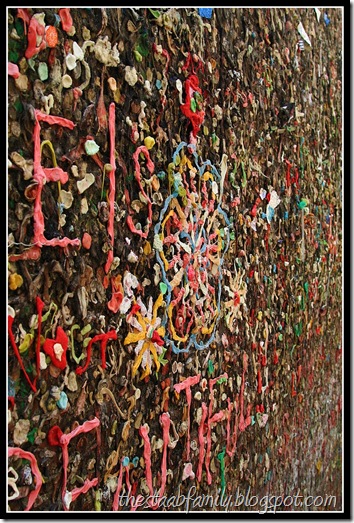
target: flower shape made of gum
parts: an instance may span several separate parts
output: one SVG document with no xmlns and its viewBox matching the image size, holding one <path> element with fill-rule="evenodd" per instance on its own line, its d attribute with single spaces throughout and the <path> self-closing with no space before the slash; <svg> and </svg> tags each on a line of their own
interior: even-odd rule
<svg viewBox="0 0 354 523">
<path fill-rule="evenodd" d="M 130 311 L 127 316 L 126 322 L 134 329 L 126 337 L 124 341 L 124 345 L 135 344 L 135 351 L 136 357 L 132 369 L 132 376 L 134 377 L 140 365 L 144 370 L 139 379 L 143 379 L 152 372 L 152 366 L 154 361 L 157 373 L 159 370 L 165 353 L 164 342 L 165 329 L 161 324 L 161 319 L 158 315 L 158 310 L 163 304 L 163 296 L 161 293 L 154 304 L 153 298 L 149 296 L 148 307 L 144 305 L 140 297 L 137 298 Z"/>
<path fill-rule="evenodd" d="M 209 160 L 200 163 L 194 148 L 182 142 L 175 151 L 172 162 L 168 167 L 168 173 L 170 192 L 160 213 L 160 218 L 154 229 L 154 246 L 158 262 L 161 267 L 163 281 L 167 288 L 165 299 L 166 309 L 163 324 L 167 327 L 166 342 L 170 344 L 175 353 L 186 352 L 193 346 L 199 349 L 204 349 L 212 343 L 220 316 L 220 304 L 223 260 L 229 246 L 229 220 L 221 205 L 222 190 L 220 186 L 221 176 Z"/>
</svg>

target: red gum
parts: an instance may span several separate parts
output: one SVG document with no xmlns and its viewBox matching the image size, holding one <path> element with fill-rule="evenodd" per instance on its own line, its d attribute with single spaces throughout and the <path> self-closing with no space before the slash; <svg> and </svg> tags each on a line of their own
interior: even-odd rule
<svg viewBox="0 0 354 523">
<path fill-rule="evenodd" d="M 255 202 L 253 206 L 251 212 L 250 210 L 250 215 L 253 217 L 255 217 L 257 213 L 257 209 L 258 207 L 261 202 L 261 198 L 259 197 L 257 197 Z"/>
<path fill-rule="evenodd" d="M 118 511 L 119 505 L 119 495 L 121 491 L 122 486 L 123 472 L 124 469 L 123 464 L 123 460 L 121 460 L 120 469 L 119 473 L 117 486 L 114 497 L 112 508 L 113 511 Z"/>
<path fill-rule="evenodd" d="M 96 110 L 97 118 L 99 125 L 99 131 L 104 131 L 104 133 L 107 129 L 108 118 L 107 117 L 107 112 L 104 101 L 104 82 L 103 73 L 102 75 L 101 90 Z M 110 104 L 114 106 L 114 103 Z"/>
<path fill-rule="evenodd" d="M 20 76 L 19 69 L 17 65 L 18 64 L 11 63 L 13 62 L 8 62 L 8 75 L 11 76 L 16 79 L 17 78 Z"/>
<path fill-rule="evenodd" d="M 187 440 L 187 449 L 186 460 L 189 461 L 190 451 L 190 420 L 191 398 L 191 386 L 192 386 L 200 382 L 201 374 L 195 375 L 197 376 L 192 376 L 188 378 L 182 382 L 174 385 L 174 389 L 179 393 L 183 390 L 186 390 L 186 395 L 188 407 L 188 419 Z"/>
<path fill-rule="evenodd" d="M 68 509 L 65 504 L 64 499 L 66 493 L 67 477 L 67 468 L 69 463 L 69 459 L 68 448 L 70 441 L 76 436 L 80 434 L 89 432 L 101 424 L 99 420 L 96 416 L 93 420 L 86 421 L 81 425 L 68 434 L 63 434 L 60 436 L 59 443 L 62 449 L 63 459 L 63 467 L 64 473 L 63 477 L 62 498 L 64 509 L 66 512 Z M 90 481 L 86 480 L 85 484 L 81 487 L 72 491 L 75 493 L 75 500 L 79 494 L 86 492 L 91 486 L 95 486 L 98 482 L 98 478 L 93 479 L 95 480 Z"/>
<path fill-rule="evenodd" d="M 16 356 L 19 362 L 21 370 L 22 370 L 33 392 L 37 392 L 36 383 L 36 378 L 33 383 L 31 381 L 25 369 L 19 350 L 16 344 L 15 338 L 12 331 L 12 327 L 14 319 L 13 317 L 9 315 L 8 318 L 8 330 L 10 341 Z"/>
<path fill-rule="evenodd" d="M 191 121 L 192 127 L 191 137 L 194 141 L 190 143 L 195 143 L 196 137 L 200 129 L 201 125 L 204 120 L 205 112 L 200 110 L 195 113 L 193 113 L 190 107 L 191 96 L 192 96 L 194 92 L 203 93 L 199 87 L 199 80 L 197 76 L 193 74 L 188 77 L 185 82 L 186 99 L 184 104 L 181 105 L 181 109 L 184 115 Z"/>
<path fill-rule="evenodd" d="M 42 314 L 44 306 L 44 303 L 38 295 L 36 298 L 36 302 L 38 317 L 38 331 L 37 335 L 36 354 L 36 364 L 37 376 L 35 382 L 36 383 L 37 378 L 40 374 L 40 345 L 41 341 L 40 338 L 41 334 L 42 318 Z"/>
<path fill-rule="evenodd" d="M 34 127 L 33 137 L 34 145 L 34 173 L 33 178 L 38 184 L 38 188 L 34 205 L 34 242 L 40 246 L 55 246 L 66 247 L 69 245 L 74 245 L 79 246 L 81 241 L 77 238 L 73 240 L 66 237 L 60 239 L 54 238 L 48 241 L 44 235 L 44 218 L 42 210 L 41 195 L 44 183 L 48 181 L 59 181 L 64 184 L 68 179 L 68 174 L 58 167 L 46 169 L 41 166 L 40 135 L 40 121 L 44 121 L 52 125 L 56 124 L 73 129 L 76 125 L 72 122 L 64 118 L 45 114 L 35 109 L 36 121 Z"/>
<path fill-rule="evenodd" d="M 65 118 L 52 115 L 48 115 L 38 110 L 35 110 L 35 114 L 37 122 L 38 121 L 43 121 L 51 125 L 57 124 L 70 129 L 71 130 L 75 129 L 76 124 L 70 120 L 69 120 Z"/>
<path fill-rule="evenodd" d="M 153 497 L 152 473 L 151 470 L 151 447 L 149 438 L 148 434 L 148 430 L 147 426 L 140 426 L 139 432 L 142 437 L 144 441 L 144 450 L 145 472 L 147 485 L 149 489 L 151 498 Z M 149 503 L 152 509 L 156 508 L 151 500 L 149 500 Z"/>
<path fill-rule="evenodd" d="M 111 240 L 111 248 L 108 253 L 107 261 L 105 266 L 105 270 L 106 274 L 108 273 L 112 263 L 113 259 L 114 231 L 114 212 L 115 190 L 115 174 L 116 168 L 114 148 L 115 138 L 115 104 L 111 103 L 109 107 L 109 125 L 110 147 L 110 162 L 112 169 L 109 174 L 110 187 L 109 192 L 109 216 L 107 228 L 108 233 Z"/>
<path fill-rule="evenodd" d="M 74 102 L 73 111 L 77 110 L 76 109 L 78 99 L 82 96 L 83 93 L 81 89 L 77 87 L 74 87 L 73 90 Z"/>
<path fill-rule="evenodd" d="M 207 436 L 207 448 L 206 452 L 205 465 L 207 473 L 207 482 L 209 486 L 212 482 L 212 477 L 210 471 L 211 449 L 212 442 L 211 439 L 211 431 L 212 425 L 224 419 L 224 413 L 223 411 L 219 411 L 219 412 L 215 414 L 210 418 L 209 418 L 207 423 L 208 427 Z"/>
<path fill-rule="evenodd" d="M 154 52 L 158 54 L 162 54 L 162 55 L 166 57 L 166 62 L 165 71 L 164 69 L 165 74 L 167 73 L 170 60 L 170 57 L 168 52 L 166 49 L 162 49 L 161 53 L 159 53 L 159 51 L 157 48 L 156 42 L 155 44 L 154 42 L 152 47 Z"/>
<path fill-rule="evenodd" d="M 245 379 L 245 375 L 248 365 L 248 358 L 246 353 L 244 353 L 243 358 L 243 367 L 242 380 L 239 398 L 240 396 L 240 408 L 239 425 L 239 429 L 240 431 L 244 431 L 246 427 L 246 425 L 244 417 L 244 395 Z"/>
<path fill-rule="evenodd" d="M 209 399 L 208 421 L 207 424 L 207 447 L 206 454 L 205 463 L 207 474 L 207 481 L 210 486 L 212 479 L 209 468 L 211 456 L 211 444 L 212 446 L 211 437 L 211 429 L 213 424 L 224 419 L 224 412 L 220 411 L 212 416 L 213 405 L 214 401 L 214 390 L 213 388 L 216 382 L 222 378 L 228 378 L 227 372 L 213 379 L 209 379 L 209 392 L 210 390 Z"/>
<path fill-rule="evenodd" d="M 104 370 L 106 367 L 106 346 L 109 339 L 117 340 L 117 333 L 114 329 L 106 333 L 97 335 L 92 338 L 89 343 L 87 349 L 87 353 L 86 362 L 84 366 L 76 369 L 76 374 L 80 375 L 84 373 L 87 369 L 89 365 L 91 357 L 92 347 L 93 343 L 98 342 L 96 341 L 101 341 L 101 358 L 102 362 L 101 365 Z"/>
<path fill-rule="evenodd" d="M 17 11 L 17 17 L 23 20 L 24 24 L 24 34 L 27 35 L 27 28 L 30 22 L 31 18 L 27 10 L 27 7 L 26 9 L 18 8 Z"/>
<path fill-rule="evenodd" d="M 131 511 L 135 511 L 139 505 L 138 501 L 134 506 L 133 489 L 135 493 L 136 488 L 132 488 L 129 477 L 129 465 L 123 466 L 123 459 L 122 457 L 120 468 L 117 486 L 114 497 L 112 508 L 113 511 L 119 511 L 119 497 L 122 487 L 124 469 L 125 471 L 125 476 L 128 493 L 132 492 L 132 496 L 130 500 L 131 507 Z"/>
<path fill-rule="evenodd" d="M 111 300 L 109 301 L 107 305 L 108 309 L 115 313 L 117 313 L 121 304 L 123 300 L 123 293 L 119 290 L 121 286 L 116 287 L 114 283 L 114 278 L 111 278 L 112 294 Z"/>
<path fill-rule="evenodd" d="M 67 32 L 71 29 L 73 25 L 73 21 L 70 12 L 70 8 L 63 8 L 59 9 L 59 15 L 61 19 L 61 21 L 62 29 Z"/>
<path fill-rule="evenodd" d="M 296 376 L 295 372 L 292 372 L 291 381 L 291 393 L 292 397 L 296 396 L 297 394 L 296 390 L 295 389 L 295 380 Z"/>
<path fill-rule="evenodd" d="M 132 487 L 130 482 L 129 473 L 129 463 L 126 467 L 125 465 L 125 475 L 127 488 L 128 492 L 132 492 Z M 137 509 L 138 505 L 134 505 L 133 497 L 132 496 L 130 501 L 131 507 L 131 511 L 135 511 Z"/>
<path fill-rule="evenodd" d="M 302 369 L 302 365 L 299 365 L 297 371 L 297 385 L 299 385 L 301 379 Z"/>
<path fill-rule="evenodd" d="M 71 492 L 71 496 L 72 496 L 71 502 L 74 502 L 80 494 L 86 493 L 89 489 L 97 485 L 98 483 L 98 478 L 94 478 L 93 480 L 86 479 L 83 486 L 74 488 Z"/>
<path fill-rule="evenodd" d="M 65 332 L 61 326 L 57 326 L 56 337 L 55 339 L 46 339 L 43 346 L 43 349 L 46 354 L 50 356 L 52 363 L 58 368 L 62 370 L 66 369 L 67 362 L 66 357 L 66 353 L 68 346 L 68 338 Z M 54 346 L 56 343 L 60 343 L 64 350 L 60 361 L 56 356 L 54 350 Z"/>
<path fill-rule="evenodd" d="M 203 401 L 202 404 L 202 416 L 198 431 L 199 451 L 199 459 L 197 473 L 197 479 L 200 484 L 202 477 L 202 468 L 204 460 L 205 452 L 205 442 L 204 437 L 205 421 L 207 417 L 208 413 L 208 410 L 206 405 Z"/>
<path fill-rule="evenodd" d="M 29 24 L 28 30 L 27 41 L 28 39 L 28 44 L 27 48 L 25 52 L 25 58 L 28 59 L 32 58 L 33 56 L 37 54 L 46 47 L 46 42 L 44 38 L 45 32 L 45 27 L 39 23 L 36 18 L 32 17 Z M 43 38 L 39 46 L 37 46 L 37 35 Z"/>
<path fill-rule="evenodd" d="M 39 259 L 41 255 L 41 248 L 35 245 L 22 253 L 18 254 L 9 255 L 9 261 L 11 262 L 15 262 L 21 260 L 35 260 Z"/>
<path fill-rule="evenodd" d="M 147 238 L 148 234 L 152 221 L 152 204 L 150 199 L 145 192 L 143 187 L 141 183 L 141 177 L 139 159 L 139 154 L 142 153 L 144 154 L 147 161 L 147 167 L 151 175 L 154 170 L 154 163 L 151 161 L 148 149 L 144 146 L 138 147 L 133 155 L 133 159 L 135 164 L 135 178 L 138 182 L 139 188 L 142 194 L 147 201 L 148 211 L 148 215 L 147 219 L 148 227 L 146 232 L 136 229 L 136 228 L 130 215 L 127 218 L 127 224 L 131 232 L 138 234 L 143 238 Z"/>
<path fill-rule="evenodd" d="M 163 452 L 161 468 L 161 484 L 159 496 L 161 498 L 164 493 L 166 484 L 167 468 L 167 449 L 169 441 L 169 432 L 171 420 L 170 419 L 170 415 L 167 413 L 163 413 L 160 417 L 160 422 L 162 426 L 163 432 Z"/>
<path fill-rule="evenodd" d="M 227 431 L 227 440 L 226 451 L 228 455 L 232 458 L 235 453 L 237 444 L 238 430 L 238 415 L 237 417 L 238 409 L 238 397 L 236 396 L 235 402 L 231 403 L 230 399 L 228 397 L 228 408 Z M 231 414 L 233 404 L 235 407 L 235 416 L 234 433 L 231 440 L 230 434 Z M 231 444 L 232 448 L 230 450 Z"/>
<path fill-rule="evenodd" d="M 36 479 L 36 485 L 34 489 L 29 494 L 28 499 L 28 503 L 24 511 L 29 511 L 32 507 L 38 495 L 42 485 L 43 481 L 42 476 L 38 467 L 37 461 L 35 457 L 31 452 L 25 451 L 20 448 L 16 447 L 8 447 L 8 455 L 9 457 L 13 456 L 17 456 L 21 458 L 29 461 L 31 465 L 31 470 Z"/>
<path fill-rule="evenodd" d="M 258 370 L 257 373 L 257 392 L 259 395 L 262 391 L 262 380 L 260 370 Z"/>
</svg>

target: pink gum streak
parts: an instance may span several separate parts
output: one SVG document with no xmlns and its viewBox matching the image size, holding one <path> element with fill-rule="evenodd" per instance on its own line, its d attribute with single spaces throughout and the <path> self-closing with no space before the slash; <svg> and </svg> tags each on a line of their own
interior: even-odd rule
<svg viewBox="0 0 354 523">
<path fill-rule="evenodd" d="M 25 451 L 20 448 L 16 447 L 8 447 L 8 457 L 15 456 L 29 461 L 31 465 L 31 470 L 36 479 L 35 484 L 35 488 L 29 494 L 28 499 L 28 503 L 24 511 L 29 511 L 32 507 L 38 495 L 42 485 L 43 481 L 42 476 L 38 467 L 37 461 L 35 457 L 31 452 Z"/>
<path fill-rule="evenodd" d="M 69 459 L 68 448 L 70 441 L 75 437 L 80 434 L 89 432 L 101 424 L 99 420 L 96 416 L 93 420 L 88 420 L 68 434 L 62 434 L 60 437 L 60 444 L 62 448 L 63 458 L 63 466 L 64 474 L 63 478 L 62 497 L 63 502 L 64 510 L 68 510 L 64 502 L 66 491 L 67 480 Z M 75 493 L 76 497 L 82 492 L 86 492 L 87 483 L 85 486 L 79 488 Z M 92 485 L 90 481 L 90 486 L 94 486 L 97 482 Z"/>
<path fill-rule="evenodd" d="M 208 411 L 206 404 L 203 401 L 202 406 L 202 416 L 198 431 L 199 451 L 199 459 L 197 473 L 197 479 L 200 484 L 202 477 L 202 468 L 204 460 L 205 452 L 205 442 L 204 438 L 205 422 L 207 417 Z"/>
<path fill-rule="evenodd" d="M 239 401 L 236 395 L 235 402 L 231 403 L 230 399 L 228 397 L 228 407 L 227 430 L 227 440 L 226 451 L 228 455 L 232 458 L 235 453 L 237 444 L 238 432 L 238 405 Z M 234 432 L 231 438 L 230 434 L 231 430 L 231 413 L 234 406 L 235 412 Z"/>
<path fill-rule="evenodd" d="M 114 497 L 112 509 L 114 511 L 118 511 L 119 503 L 119 495 L 121 491 L 122 487 L 122 481 L 124 468 L 122 462 L 123 461 L 121 461 L 119 474 L 117 486 Z"/>
<path fill-rule="evenodd" d="M 151 498 L 153 497 L 152 473 L 151 470 L 151 447 L 149 438 L 148 433 L 149 428 L 147 424 L 140 426 L 139 432 L 142 437 L 144 441 L 144 450 L 145 472 L 147 485 L 149 489 Z M 151 508 L 154 508 L 152 501 L 150 501 Z"/>
<path fill-rule="evenodd" d="M 163 413 L 160 417 L 160 424 L 162 425 L 163 433 L 163 452 L 161 468 L 161 485 L 160 489 L 159 498 L 163 496 L 165 489 L 166 484 L 167 468 L 167 449 L 169 441 L 169 431 L 171 422 L 169 413 Z"/>
<path fill-rule="evenodd" d="M 174 385 L 174 388 L 178 394 L 183 390 L 186 390 L 186 395 L 188 407 L 188 419 L 187 424 L 188 422 L 187 437 L 187 449 L 186 460 L 189 461 L 190 451 L 190 420 L 191 398 L 191 387 L 199 382 L 201 377 L 201 373 L 195 376 L 191 376 L 182 382 Z"/>
<path fill-rule="evenodd" d="M 114 233 L 114 213 L 115 191 L 115 173 L 116 169 L 115 156 L 115 150 L 114 146 L 115 140 L 115 104 L 112 102 L 109 107 L 109 125 L 110 147 L 110 162 L 112 169 L 109 174 L 110 187 L 109 190 L 109 216 L 107 228 L 108 234 L 110 238 L 111 242 L 111 248 L 108 253 L 107 261 L 105 266 L 105 270 L 106 274 L 108 273 L 112 263 L 113 259 Z"/>
<path fill-rule="evenodd" d="M 213 388 L 216 382 L 222 378 L 228 378 L 227 372 L 213 379 L 209 379 L 209 389 L 210 393 L 209 398 L 209 407 L 207 427 L 207 447 L 206 454 L 205 463 L 207 474 L 207 481 L 210 486 L 212 479 L 209 466 L 211 458 L 211 447 L 212 443 L 211 438 L 211 431 L 212 425 L 224 419 L 224 412 L 220 411 L 212 416 L 212 412 L 214 400 L 214 390 Z"/>
<path fill-rule="evenodd" d="M 34 127 L 33 137 L 34 145 L 34 173 L 33 178 L 38 184 L 38 188 L 34 205 L 34 243 L 40 246 L 55 246 L 66 247 L 69 245 L 79 246 L 81 241 L 77 238 L 73 240 L 66 237 L 60 239 L 54 238 L 48 241 L 44 235 L 44 218 L 42 210 L 41 195 L 44 184 L 48 181 L 59 181 L 62 183 L 66 183 L 68 179 L 68 174 L 58 167 L 46 169 L 41 166 L 40 135 L 40 121 L 44 121 L 52 125 L 56 124 L 73 129 L 76 125 L 68 119 L 45 114 L 40 111 L 35 110 L 36 121 Z"/>
</svg>

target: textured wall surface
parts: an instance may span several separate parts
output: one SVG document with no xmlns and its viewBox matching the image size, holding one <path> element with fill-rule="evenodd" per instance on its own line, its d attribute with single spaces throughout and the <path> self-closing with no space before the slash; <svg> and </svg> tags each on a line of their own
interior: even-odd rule
<svg viewBox="0 0 354 523">
<path fill-rule="evenodd" d="M 8 8 L 8 370 L 8 511 L 59 511 L 255 511 L 275 508 L 270 496 L 278 496 L 277 511 L 342 511 L 342 8 L 95 8 Z"/>
</svg>

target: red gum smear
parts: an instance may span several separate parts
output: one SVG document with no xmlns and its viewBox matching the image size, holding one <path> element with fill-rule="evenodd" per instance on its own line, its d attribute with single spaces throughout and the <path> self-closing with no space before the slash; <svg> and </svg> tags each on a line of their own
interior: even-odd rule
<svg viewBox="0 0 354 523">
<path fill-rule="evenodd" d="M 101 359 L 102 361 L 101 366 L 104 370 L 106 367 L 106 346 L 109 339 L 117 340 L 117 333 L 114 329 L 108 332 L 94 336 L 90 341 L 88 345 L 87 350 L 86 362 L 84 366 L 76 369 L 76 374 L 81 375 L 87 370 L 90 363 L 91 357 L 92 347 L 93 343 L 98 342 L 96 341 L 101 341 Z"/>
<path fill-rule="evenodd" d="M 82 247 L 83 247 L 88 250 L 90 250 L 92 242 L 92 238 L 90 234 L 86 232 L 83 234 L 82 241 Z"/>
<path fill-rule="evenodd" d="M 199 483 L 201 482 L 202 476 L 202 468 L 204 460 L 205 452 L 205 442 L 204 438 L 205 422 L 206 419 L 208 414 L 208 410 L 206 405 L 203 401 L 202 404 L 202 416 L 198 431 L 199 451 L 199 459 L 197 473 L 197 478 Z"/>
<path fill-rule="evenodd" d="M 224 415 L 225 416 L 223 411 L 219 411 L 219 412 L 215 414 L 210 418 L 208 419 L 207 444 L 207 448 L 206 452 L 205 465 L 207 473 L 207 482 L 209 486 L 212 482 L 212 476 L 210 472 L 211 449 L 212 442 L 211 439 L 211 431 L 212 425 L 213 425 L 224 419 Z"/>
<path fill-rule="evenodd" d="M 33 246 L 22 253 L 9 255 L 8 259 L 9 259 L 10 262 L 15 262 L 21 260 L 35 260 L 39 259 L 41 255 L 41 251 L 40 247 L 36 246 Z"/>
<path fill-rule="evenodd" d="M 81 487 L 75 487 L 71 492 L 71 502 L 74 502 L 80 494 L 88 493 L 87 492 L 88 490 L 98 484 L 98 479 L 97 477 L 92 480 L 87 479 L 84 481 L 84 485 Z"/>
<path fill-rule="evenodd" d="M 141 176 L 139 160 L 139 154 L 142 153 L 144 154 L 147 161 L 147 167 L 151 175 L 154 170 L 154 163 L 151 161 L 148 149 L 144 146 L 138 147 L 133 155 L 134 165 L 135 163 L 135 178 L 138 183 L 140 191 L 146 200 L 147 201 L 148 211 L 147 223 L 148 225 L 146 232 L 136 229 L 131 216 L 127 216 L 127 224 L 131 232 L 138 234 L 143 238 L 147 238 L 150 227 L 152 223 L 152 203 L 149 197 L 145 192 L 143 187 L 141 183 Z"/>
<path fill-rule="evenodd" d="M 260 370 L 258 370 L 257 373 L 257 392 L 259 395 L 262 391 L 262 380 Z"/>
<path fill-rule="evenodd" d="M 130 312 L 129 313 L 127 317 L 127 319 L 129 319 L 139 311 L 142 309 L 138 303 L 134 303 L 132 307 Z"/>
<path fill-rule="evenodd" d="M 134 503 L 134 499 L 133 497 L 136 491 L 137 483 L 133 493 L 133 489 L 132 486 L 130 482 L 129 471 L 129 463 L 126 467 L 125 465 L 125 476 L 128 493 L 130 491 L 132 496 L 130 500 L 131 507 L 131 511 L 135 511 L 138 507 L 139 505 L 137 502 L 135 506 Z"/>
<path fill-rule="evenodd" d="M 237 444 L 238 430 L 238 415 L 237 417 L 238 411 L 238 397 L 236 396 L 234 403 L 231 403 L 230 398 L 227 398 L 228 402 L 228 407 L 227 430 L 227 440 L 226 451 L 228 455 L 232 458 L 235 453 Z M 235 415 L 234 432 L 231 439 L 230 437 L 231 427 L 231 413 L 234 405 L 235 411 Z"/>
<path fill-rule="evenodd" d="M 13 317 L 9 315 L 8 318 L 8 332 L 11 344 L 20 365 L 20 367 L 24 374 L 26 379 L 30 386 L 33 391 L 33 392 L 37 392 L 36 383 L 36 377 L 33 383 L 31 381 L 25 369 L 22 359 L 13 334 L 12 329 L 14 319 Z"/>
<path fill-rule="evenodd" d="M 36 350 L 36 367 L 37 375 L 32 383 L 24 367 L 21 356 L 16 344 L 15 339 L 12 332 L 12 327 L 14 318 L 10 316 L 8 317 L 9 319 L 8 327 L 10 340 L 16 356 L 18 360 L 28 382 L 34 392 L 37 392 L 36 384 L 38 377 L 40 373 L 40 341 L 42 318 L 42 314 L 44 302 L 37 296 L 36 301 L 38 316 L 38 328 Z"/>
<path fill-rule="evenodd" d="M 60 439 L 63 434 L 63 433 L 59 426 L 55 425 L 49 429 L 47 436 L 47 438 L 49 445 L 54 446 L 59 446 L 60 444 Z"/>
<path fill-rule="evenodd" d="M 244 353 L 243 358 L 243 367 L 242 380 L 239 397 L 240 397 L 240 410 L 239 425 L 239 429 L 240 431 L 244 431 L 247 426 L 248 426 L 245 421 L 244 414 L 244 398 L 245 378 L 245 374 L 247 370 L 248 366 L 248 358 L 246 353 Z"/>
<path fill-rule="evenodd" d="M 211 429 L 213 424 L 224 419 L 224 412 L 220 411 L 212 416 L 213 405 L 214 401 L 214 390 L 213 388 L 216 382 L 222 378 L 228 378 L 227 372 L 213 379 L 209 379 L 209 392 L 210 390 L 209 399 L 209 405 L 207 427 L 207 447 L 206 452 L 205 465 L 207 473 L 207 481 L 210 486 L 212 481 L 212 477 L 210 472 L 211 448 L 212 443 L 211 438 Z"/>
<path fill-rule="evenodd" d="M 28 30 L 27 41 L 28 39 L 28 44 L 27 48 L 25 52 L 25 58 L 28 59 L 32 58 L 33 56 L 37 54 L 46 47 L 46 42 L 44 38 L 45 32 L 45 27 L 41 24 L 39 22 L 35 17 L 32 17 L 29 24 Z M 42 40 L 39 46 L 37 46 L 37 38 L 38 36 L 42 38 Z"/>
<path fill-rule="evenodd" d="M 115 277 L 111 278 L 112 291 L 112 295 L 111 299 L 107 304 L 108 309 L 115 313 L 117 313 L 121 304 L 123 300 L 123 294 L 121 290 L 119 290 L 121 287 L 121 283 L 118 288 L 116 286 L 114 282 L 114 278 Z"/>
<path fill-rule="evenodd" d="M 132 511 L 134 511 L 141 505 L 144 500 L 144 498 L 141 494 L 137 495 L 136 494 L 139 484 L 139 480 L 135 480 L 132 485 L 131 493 L 132 495 L 131 503 Z M 136 502 L 134 505 L 134 498 L 135 500 L 136 498 Z"/>
<path fill-rule="evenodd" d="M 193 113 L 190 107 L 191 98 L 194 92 L 203 93 L 199 87 L 199 80 L 197 76 L 193 74 L 188 77 L 185 82 L 186 99 L 185 103 L 181 105 L 181 110 L 184 115 L 191 121 L 192 127 L 192 135 L 195 139 L 197 135 L 204 120 L 205 112 L 201 110 L 197 111 Z"/>
<path fill-rule="evenodd" d="M 277 364 L 279 360 L 279 357 L 277 352 L 275 348 L 274 350 L 273 363 L 273 364 Z"/>
<path fill-rule="evenodd" d="M 43 349 L 46 354 L 50 356 L 52 362 L 58 369 L 64 370 L 67 364 L 66 353 L 68 346 L 68 337 L 62 327 L 58 326 L 56 333 L 56 339 L 46 339 L 43 346 Z M 60 361 L 56 356 L 54 350 L 54 344 L 60 343 L 64 350 Z"/>
<path fill-rule="evenodd" d="M 113 511 L 118 511 L 119 507 L 119 497 L 122 487 L 123 472 L 124 470 L 123 463 L 123 459 L 122 458 L 120 465 L 120 469 L 119 473 L 117 486 L 114 497 L 112 508 Z"/>
<path fill-rule="evenodd" d="M 11 76 L 16 79 L 17 78 L 20 76 L 19 69 L 17 65 L 18 64 L 11 63 L 13 62 L 8 62 L 8 75 Z"/>
<path fill-rule="evenodd" d="M 44 303 L 39 296 L 36 297 L 36 302 L 38 317 L 38 330 L 37 334 L 36 355 L 36 364 L 37 376 L 35 382 L 36 383 L 37 378 L 40 374 L 40 345 L 41 341 L 40 338 L 41 334 L 42 318 L 42 314 L 44 306 Z"/>
<path fill-rule="evenodd" d="M 100 94 L 96 109 L 96 113 L 99 126 L 99 131 L 103 131 L 106 132 L 108 123 L 107 111 L 105 106 L 104 99 L 104 79 L 103 74 L 102 72 L 101 87 Z M 114 106 L 114 103 L 110 104 Z"/>
<path fill-rule="evenodd" d="M 8 457 L 15 456 L 29 461 L 31 465 L 31 470 L 36 480 L 35 484 L 36 484 L 35 488 L 29 494 L 28 499 L 28 503 L 24 511 L 29 511 L 32 507 L 38 495 L 42 485 L 43 481 L 42 476 L 38 467 L 37 461 L 35 457 L 31 452 L 25 451 L 20 448 L 16 447 L 8 447 Z"/>
<path fill-rule="evenodd" d="M 115 191 L 115 174 L 116 168 L 114 147 L 115 141 L 115 104 L 111 103 L 109 107 L 109 125 L 110 147 L 110 162 L 112 169 L 109 174 L 110 187 L 109 190 L 109 217 L 107 227 L 108 234 L 110 238 L 111 242 L 111 248 L 108 253 L 107 261 L 105 266 L 105 270 L 106 274 L 108 273 L 112 263 L 113 259 L 114 233 L 114 213 Z"/>
<path fill-rule="evenodd" d="M 123 474 L 125 470 L 125 476 L 128 493 L 131 493 L 130 503 L 131 505 L 131 511 L 135 511 L 139 505 L 138 501 L 134 506 L 134 496 L 136 489 L 137 485 L 132 487 L 130 482 L 129 473 L 129 465 L 123 466 L 123 457 L 121 461 L 120 468 L 117 486 L 114 497 L 112 508 L 113 511 L 118 511 L 120 507 L 119 506 L 119 496 L 122 488 L 123 478 Z"/>
<path fill-rule="evenodd" d="M 170 415 L 167 413 L 163 413 L 160 417 L 160 424 L 162 425 L 163 433 L 163 453 L 161 467 L 161 484 L 159 496 L 161 498 L 164 493 L 166 484 L 167 468 L 167 449 L 169 441 L 169 432 L 171 420 L 170 419 Z"/>
<path fill-rule="evenodd" d="M 149 438 L 148 433 L 148 429 L 146 425 L 140 426 L 139 432 L 142 437 L 144 441 L 144 453 L 143 455 L 145 463 L 145 470 L 146 482 L 150 492 L 151 499 L 152 499 L 153 495 L 152 475 L 151 466 L 151 447 Z M 153 504 L 153 501 L 149 499 L 149 504 L 152 509 L 156 509 L 158 506 Z"/>
<path fill-rule="evenodd" d="M 295 372 L 292 372 L 291 381 L 291 396 L 293 397 L 297 395 L 297 393 L 295 389 L 295 380 L 296 376 Z"/>
<path fill-rule="evenodd" d="M 299 384 L 301 379 L 302 371 L 302 365 L 299 365 L 297 371 L 297 384 Z"/>
<path fill-rule="evenodd" d="M 35 112 L 36 120 L 41 121 L 43 121 L 51 125 L 57 124 L 70 129 L 71 130 L 75 129 L 76 124 L 70 120 L 69 120 L 65 118 L 52 115 L 49 115 L 38 110 L 35 110 Z"/>
<path fill-rule="evenodd" d="M 260 197 L 257 197 L 254 205 L 253 206 L 251 212 L 250 210 L 250 215 L 253 217 L 255 217 L 257 213 L 257 209 L 262 200 L 261 199 Z"/>
<path fill-rule="evenodd" d="M 59 10 L 59 14 L 61 21 L 62 29 L 67 32 L 71 29 L 73 25 L 73 21 L 70 12 L 70 8 L 62 8 L 60 9 Z"/>
<path fill-rule="evenodd" d="M 62 449 L 63 457 L 63 466 L 64 474 L 63 478 L 62 497 L 63 505 L 65 511 L 69 509 L 65 506 L 64 497 L 66 493 L 67 477 L 68 472 L 67 471 L 69 460 L 68 447 L 71 440 L 75 437 L 80 434 L 89 432 L 101 424 L 99 420 L 96 416 L 93 420 L 86 421 L 81 425 L 68 434 L 62 434 L 60 437 L 59 443 Z M 95 479 L 87 483 L 88 479 L 83 486 L 74 490 L 75 496 L 75 500 L 80 493 L 87 492 L 88 488 L 97 484 L 99 478 L 95 478 Z"/>
<path fill-rule="evenodd" d="M 191 387 L 199 382 L 201 377 L 201 373 L 195 376 L 191 376 L 182 382 L 174 385 L 174 389 L 179 393 L 183 390 L 186 390 L 186 395 L 188 407 L 188 422 L 187 437 L 187 441 L 186 460 L 189 461 L 190 451 L 190 420 L 191 398 Z"/>
<path fill-rule="evenodd" d="M 34 145 L 34 172 L 33 179 L 38 183 L 38 187 L 34 207 L 34 242 L 40 246 L 55 246 L 66 247 L 69 245 L 74 245 L 79 246 L 81 241 L 77 238 L 73 240 L 66 237 L 60 239 L 54 238 L 48 241 L 44 235 L 44 218 L 42 210 L 41 195 L 44 183 L 48 181 L 59 181 L 64 184 L 68 179 L 68 174 L 58 167 L 46 169 L 41 166 L 40 135 L 40 126 L 39 122 L 43 121 L 52 125 L 57 124 L 72 129 L 76 126 L 74 123 L 64 118 L 45 114 L 38 110 L 34 110 L 36 119 L 34 127 L 33 137 Z"/>
<path fill-rule="evenodd" d="M 30 14 L 28 12 L 27 7 L 26 9 L 18 8 L 17 11 L 17 17 L 23 20 L 24 24 L 24 34 L 27 35 L 27 28 L 30 22 L 31 18 Z"/>
<path fill-rule="evenodd" d="M 198 65 L 196 69 L 196 71 L 193 64 L 194 60 L 191 53 L 189 52 L 188 51 L 188 56 L 185 64 L 182 68 L 182 71 L 190 69 L 193 73 L 194 75 L 200 68 L 203 72 L 204 69 L 201 60 L 198 60 Z"/>
</svg>

